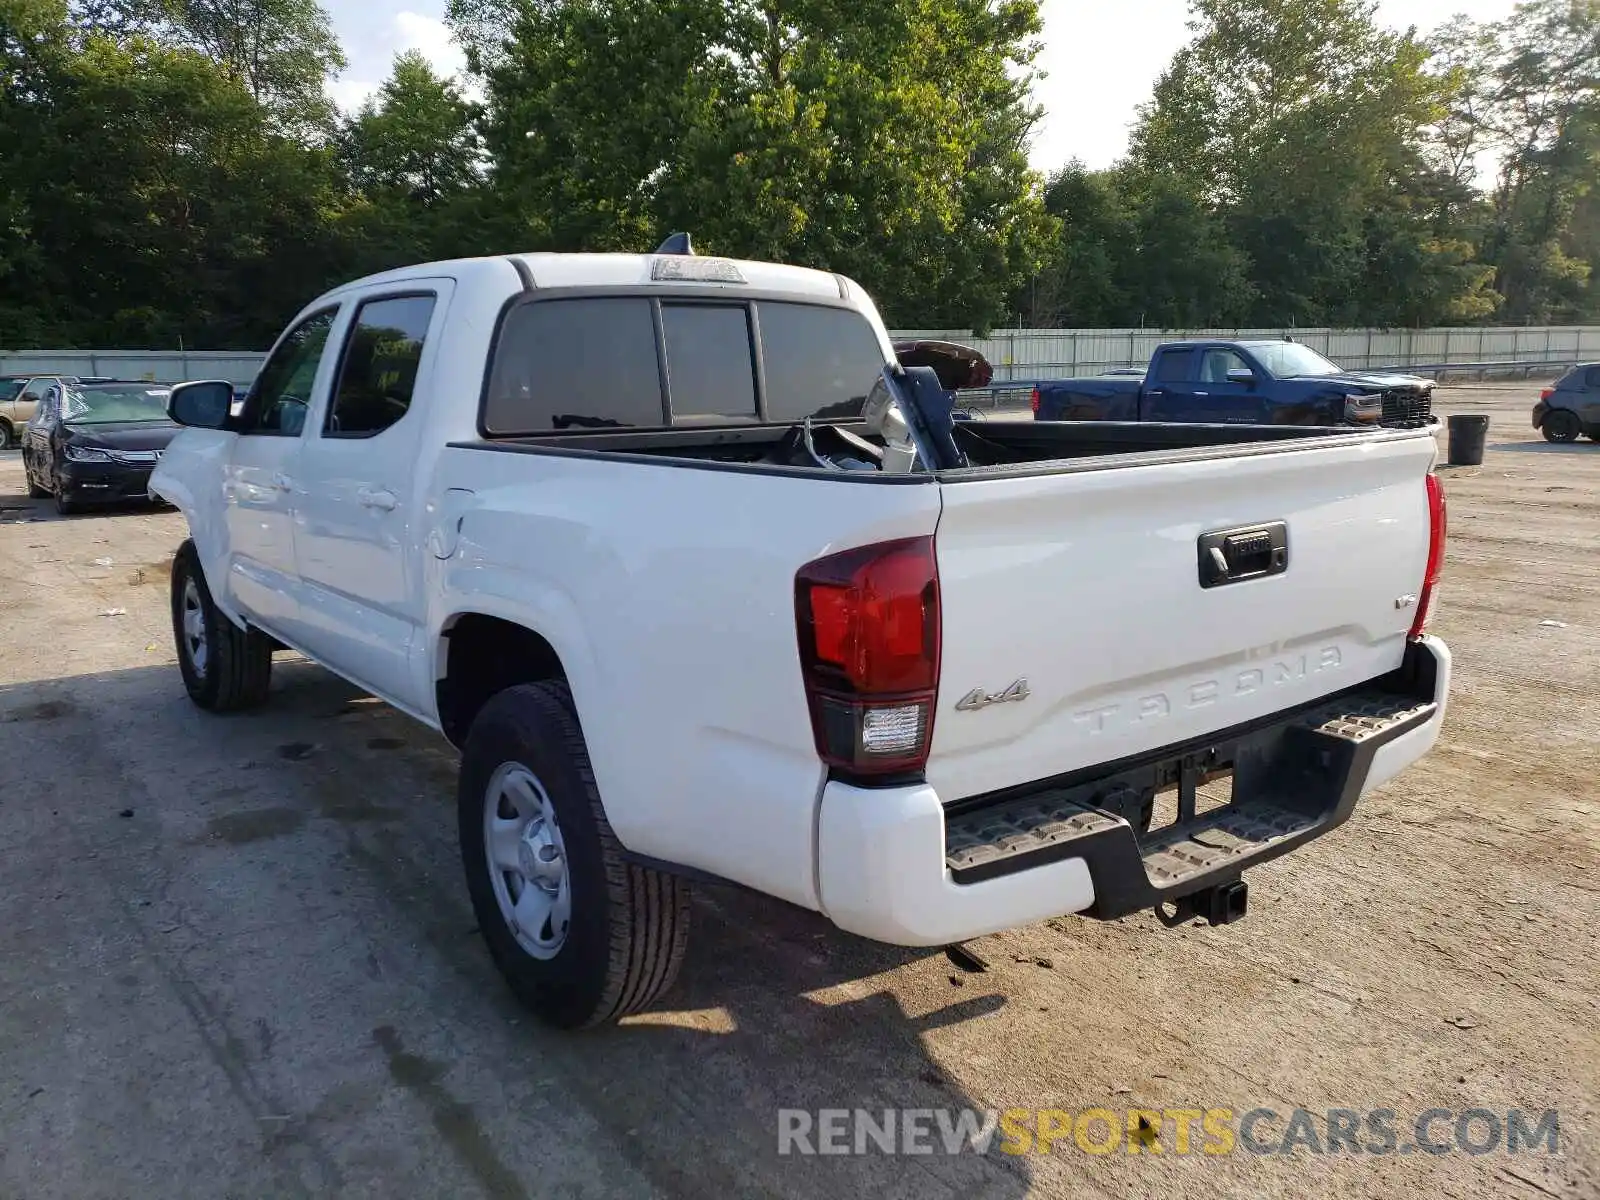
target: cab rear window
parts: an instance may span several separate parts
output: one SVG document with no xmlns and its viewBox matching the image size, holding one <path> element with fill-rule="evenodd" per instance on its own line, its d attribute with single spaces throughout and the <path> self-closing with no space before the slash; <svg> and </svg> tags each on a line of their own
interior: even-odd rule
<svg viewBox="0 0 1600 1200">
<path fill-rule="evenodd" d="M 886 362 L 874 328 L 859 312 L 845 307 L 770 300 L 734 300 L 668 295 L 659 297 L 619 296 L 561 298 L 520 303 L 507 312 L 494 350 L 482 408 L 482 429 L 489 436 L 525 436 L 592 429 L 663 428 L 679 425 L 793 423 L 809 417 L 823 420 L 856 418 Z"/>
</svg>

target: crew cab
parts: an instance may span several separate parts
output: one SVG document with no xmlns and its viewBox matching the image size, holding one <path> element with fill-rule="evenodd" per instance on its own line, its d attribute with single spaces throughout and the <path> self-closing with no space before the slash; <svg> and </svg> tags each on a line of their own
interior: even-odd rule
<svg viewBox="0 0 1600 1200">
<path fill-rule="evenodd" d="M 1122 370 L 1097 377 L 1041 382 L 1033 387 L 1032 405 L 1036 420 L 1201 422 L 1316 426 L 1349 424 L 1407 428 L 1436 424 L 1432 412 L 1433 380 L 1399 374 L 1345 371 L 1306 345 L 1287 340 L 1261 341 L 1183 341 L 1160 345 L 1144 372 Z"/>
<path fill-rule="evenodd" d="M 172 618 L 182 680 L 195 704 L 220 712 L 267 700 L 273 652 L 293 648 L 447 736 L 462 752 L 456 804 L 466 882 L 489 951 L 519 998 L 556 1026 L 587 1027 L 647 1006 L 669 986 L 684 952 L 693 882 L 736 883 L 822 913 L 841 929 L 892 944 L 941 947 L 1059 915 L 1235 921 L 1247 906 L 1243 871 L 1327 833 L 1435 743 L 1445 713 L 1451 657 L 1425 629 L 1443 556 L 1444 504 L 1427 430 L 953 421 L 950 394 L 930 367 L 900 364 L 871 299 L 849 278 L 809 269 L 695 256 L 681 251 L 648 255 L 513 254 L 400 269 L 333 289 L 293 318 L 238 411 L 224 381 L 179 384 L 169 402 L 179 432 L 149 484 L 189 522 L 172 570 Z"/>
</svg>

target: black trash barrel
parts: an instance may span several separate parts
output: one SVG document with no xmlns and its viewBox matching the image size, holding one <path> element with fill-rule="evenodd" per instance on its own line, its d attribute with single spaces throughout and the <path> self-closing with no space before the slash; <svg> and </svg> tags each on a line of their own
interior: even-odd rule
<svg viewBox="0 0 1600 1200">
<path fill-rule="evenodd" d="M 1450 466 L 1477 466 L 1483 464 L 1490 419 L 1487 415 L 1453 415 L 1448 418 L 1449 435 L 1448 462 Z"/>
</svg>

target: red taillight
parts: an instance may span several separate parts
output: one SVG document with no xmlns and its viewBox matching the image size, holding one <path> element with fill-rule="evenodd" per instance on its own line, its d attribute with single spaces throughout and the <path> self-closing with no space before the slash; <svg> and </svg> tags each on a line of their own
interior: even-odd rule
<svg viewBox="0 0 1600 1200">
<path fill-rule="evenodd" d="M 1430 527 L 1430 540 L 1426 571 L 1419 598 L 1418 613 L 1410 634 L 1413 639 L 1423 637 L 1431 615 L 1436 596 L 1436 586 L 1442 570 L 1447 532 L 1447 512 L 1444 491 L 1438 476 L 1430 472 L 1426 479 Z"/>
<path fill-rule="evenodd" d="M 1543 389 L 1540 394 L 1540 401 L 1548 401 L 1555 393 L 1555 388 L 1552 387 Z"/>
<path fill-rule="evenodd" d="M 1034 387 L 1031 392 L 1031 397 L 1030 402 L 1033 415 L 1037 417 L 1041 404 L 1041 393 L 1039 387 Z"/>
<path fill-rule="evenodd" d="M 803 567 L 796 577 L 796 612 L 800 655 L 818 753 L 826 763 L 864 776 L 922 769 L 929 753 L 939 669 L 940 619 L 936 563 L 932 539 L 923 537 L 863 547 L 820 559 Z"/>
</svg>

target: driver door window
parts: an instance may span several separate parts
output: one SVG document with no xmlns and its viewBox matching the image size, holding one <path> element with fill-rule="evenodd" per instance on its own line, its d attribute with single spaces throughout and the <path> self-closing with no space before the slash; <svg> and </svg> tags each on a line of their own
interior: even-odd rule
<svg viewBox="0 0 1600 1200">
<path fill-rule="evenodd" d="M 1203 353 L 1200 381 L 1209 384 L 1230 384 L 1229 372 L 1237 370 L 1249 370 L 1249 366 L 1241 356 L 1235 352 L 1224 349 L 1211 349 Z"/>
<path fill-rule="evenodd" d="M 331 308 L 312 315 L 295 327 L 282 341 L 262 369 L 241 415 L 240 433 L 267 436 L 298 437 L 304 426 L 317 374 L 338 309 Z"/>
</svg>

